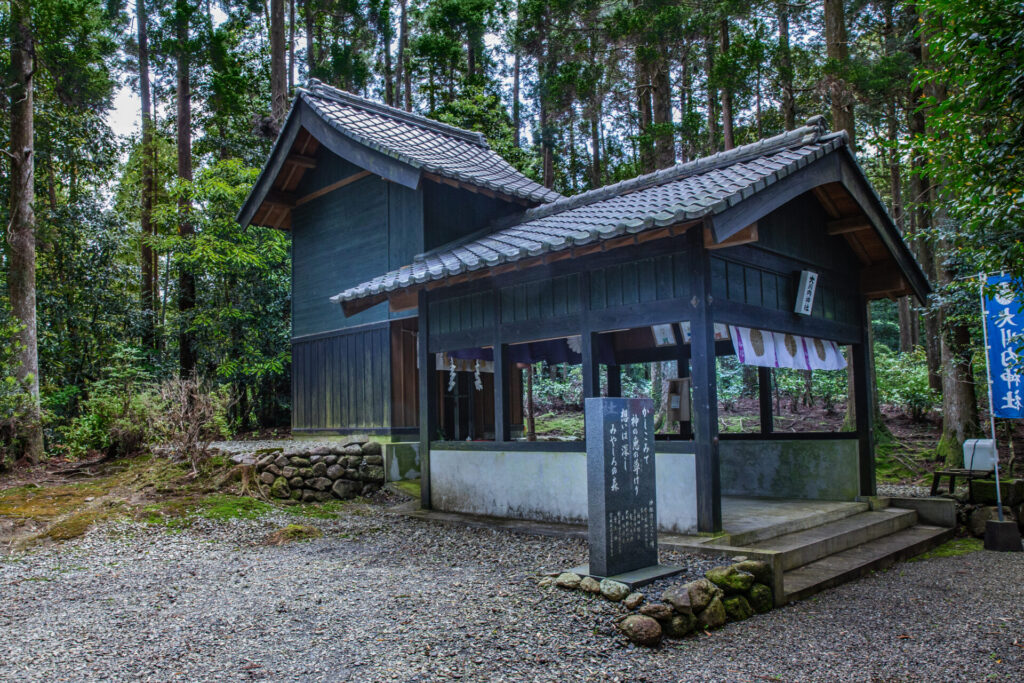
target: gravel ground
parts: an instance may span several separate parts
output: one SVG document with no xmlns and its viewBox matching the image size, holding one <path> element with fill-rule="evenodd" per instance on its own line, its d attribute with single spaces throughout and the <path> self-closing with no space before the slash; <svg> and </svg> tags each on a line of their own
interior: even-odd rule
<svg viewBox="0 0 1024 683">
<path fill-rule="evenodd" d="M 909 563 L 706 636 L 668 643 L 656 650 L 634 649 L 613 633 L 612 621 L 622 608 L 591 596 L 535 586 L 539 575 L 583 562 L 585 543 L 441 525 L 390 515 L 383 505 L 355 506 L 339 520 L 303 520 L 323 528 L 323 539 L 277 547 L 260 545 L 261 538 L 297 518 L 278 512 L 253 521 L 216 522 L 200 520 L 183 532 L 125 522 L 100 527 L 78 540 L 0 560 L 0 680 L 190 680 L 441 681 L 712 680 L 716 681 L 937 680 L 1021 679 L 1024 660 L 1024 555 L 985 553 Z M 690 575 L 705 570 L 710 560 L 671 554 L 662 561 L 687 562 Z"/>
<path fill-rule="evenodd" d="M 905 497 L 929 497 L 931 493 L 929 486 L 902 485 L 894 484 L 877 484 L 878 495 L 882 496 Z M 942 494 L 948 491 L 948 482 L 942 489 Z M 962 488 L 966 491 L 966 485 L 957 488 Z"/>
</svg>

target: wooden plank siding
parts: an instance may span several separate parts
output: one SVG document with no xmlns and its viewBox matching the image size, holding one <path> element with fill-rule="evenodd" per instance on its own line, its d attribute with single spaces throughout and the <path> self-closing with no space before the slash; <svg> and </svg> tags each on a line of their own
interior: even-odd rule
<svg viewBox="0 0 1024 683">
<path fill-rule="evenodd" d="M 293 402 L 293 431 L 329 431 L 333 432 L 386 430 L 393 425 L 390 410 L 391 365 L 390 348 L 390 324 L 383 323 L 304 340 L 294 340 L 292 344 Z"/>
</svg>

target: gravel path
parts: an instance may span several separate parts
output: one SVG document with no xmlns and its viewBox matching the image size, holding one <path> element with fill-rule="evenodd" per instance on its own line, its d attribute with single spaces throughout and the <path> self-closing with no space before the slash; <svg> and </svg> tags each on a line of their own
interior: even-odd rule
<svg viewBox="0 0 1024 683">
<path fill-rule="evenodd" d="M 670 642 L 655 651 L 629 648 L 610 626 L 620 607 L 577 593 L 535 587 L 538 573 L 562 569 L 584 561 L 585 543 L 439 525 L 390 515 L 382 505 L 355 506 L 341 520 L 305 520 L 324 529 L 324 539 L 273 548 L 258 544 L 268 533 L 297 518 L 281 513 L 255 520 L 220 523 L 201 520 L 182 533 L 131 523 L 107 525 L 75 541 L 0 560 L 0 680 L 98 680 L 527 681 L 978 680 L 990 677 L 1020 681 L 1024 658 L 1024 555 L 984 553 L 904 564 L 804 602 L 698 638 Z M 663 560 L 690 562 L 690 574 L 702 571 L 709 561 L 671 555 Z"/>
</svg>

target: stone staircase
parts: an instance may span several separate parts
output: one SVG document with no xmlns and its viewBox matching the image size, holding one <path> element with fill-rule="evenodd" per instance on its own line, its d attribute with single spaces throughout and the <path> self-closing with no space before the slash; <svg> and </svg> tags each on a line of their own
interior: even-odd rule
<svg viewBox="0 0 1024 683">
<path fill-rule="evenodd" d="M 777 605 L 800 600 L 820 591 L 860 577 L 926 551 L 952 537 L 955 529 L 919 523 L 918 511 L 890 506 L 885 499 L 873 499 L 871 509 L 849 507 L 845 516 L 803 530 L 788 532 L 782 528 L 776 536 L 763 529 L 759 539 L 734 549 L 760 558 L 771 560 L 777 576 L 775 588 Z"/>
</svg>

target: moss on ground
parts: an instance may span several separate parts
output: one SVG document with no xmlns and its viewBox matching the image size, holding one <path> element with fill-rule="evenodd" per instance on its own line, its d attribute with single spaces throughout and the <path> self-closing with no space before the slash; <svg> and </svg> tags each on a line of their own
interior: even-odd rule
<svg viewBox="0 0 1024 683">
<path fill-rule="evenodd" d="M 413 480 L 403 480 L 392 482 L 391 486 L 416 500 L 421 499 L 421 483 L 419 479 Z"/>
<path fill-rule="evenodd" d="M 973 553 L 984 549 L 984 544 L 982 540 L 971 537 L 960 538 L 952 539 L 932 550 L 912 558 L 911 561 L 918 561 L 936 558 L 949 557 L 953 557 Z"/>
<path fill-rule="evenodd" d="M 287 543 L 311 540 L 323 536 L 323 532 L 315 526 L 298 524 L 289 524 L 268 536 L 265 540 L 265 544 L 279 546 Z"/>
<path fill-rule="evenodd" d="M 535 417 L 535 433 L 539 436 L 569 436 L 582 438 L 584 433 L 584 417 L 582 412 L 564 414 L 547 413 Z"/>
</svg>

